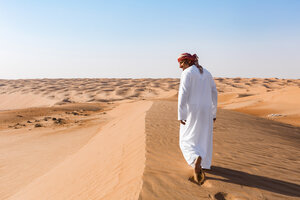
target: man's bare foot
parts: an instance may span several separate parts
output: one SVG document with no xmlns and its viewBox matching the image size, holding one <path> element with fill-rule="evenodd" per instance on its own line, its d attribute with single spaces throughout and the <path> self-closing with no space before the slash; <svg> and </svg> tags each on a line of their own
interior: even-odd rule
<svg viewBox="0 0 300 200">
<path fill-rule="evenodd" d="M 204 171 L 202 169 L 201 162 L 201 158 L 199 155 L 195 162 L 194 176 L 194 180 L 199 184 L 201 185 L 204 181 L 205 177 Z"/>
<path fill-rule="evenodd" d="M 201 158 L 199 155 L 195 162 L 195 173 L 199 173 L 201 169 Z"/>
</svg>

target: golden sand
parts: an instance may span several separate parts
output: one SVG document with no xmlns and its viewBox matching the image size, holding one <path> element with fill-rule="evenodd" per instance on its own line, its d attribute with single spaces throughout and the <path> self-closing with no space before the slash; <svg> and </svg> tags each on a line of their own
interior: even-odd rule
<svg viewBox="0 0 300 200">
<path fill-rule="evenodd" d="M 214 150 L 212 171 L 207 172 L 207 181 L 201 187 L 187 180 L 193 170 L 185 163 L 178 146 L 177 95 L 180 79 L 43 79 L 21 80 L 0 80 L 0 199 L 140 199 L 297 199 L 300 195 L 299 159 L 300 155 L 299 143 L 300 139 L 300 80 L 244 78 L 215 78 L 219 95 L 219 107 L 214 132 Z"/>
</svg>

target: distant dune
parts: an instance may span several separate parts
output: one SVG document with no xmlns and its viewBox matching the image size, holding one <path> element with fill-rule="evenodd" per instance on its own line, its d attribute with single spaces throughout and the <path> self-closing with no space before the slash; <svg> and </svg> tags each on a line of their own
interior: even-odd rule
<svg viewBox="0 0 300 200">
<path fill-rule="evenodd" d="M 22 80 L 0 80 L 0 110 L 5 110 L 34 107 L 60 105 L 71 103 L 86 103 L 109 102 L 115 102 L 146 99 L 150 100 L 153 99 L 162 98 L 174 95 L 178 92 L 179 83 L 179 79 L 26 79 Z M 300 79 L 256 78 L 215 78 L 215 80 L 219 94 L 219 107 L 221 108 L 234 110 L 294 125 L 300 126 L 300 107 L 298 102 L 300 102 Z"/>
<path fill-rule="evenodd" d="M 20 108 L 42 106 L 48 106 L 57 105 L 75 102 L 77 103 L 94 102 L 112 102 L 124 100 L 128 100 L 146 98 L 154 98 L 165 94 L 169 91 L 175 91 L 178 87 L 179 83 L 179 79 L 31 79 L 33 80 L 28 79 L 24 80 L 0 80 L 0 97 L 1 101 L 0 106 L 0 110 L 15 109 Z"/>
</svg>

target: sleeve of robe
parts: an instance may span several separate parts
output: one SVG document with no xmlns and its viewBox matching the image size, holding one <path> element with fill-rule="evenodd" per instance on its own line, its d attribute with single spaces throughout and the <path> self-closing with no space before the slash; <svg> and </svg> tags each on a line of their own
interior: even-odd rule
<svg viewBox="0 0 300 200">
<path fill-rule="evenodd" d="M 186 120 L 187 118 L 187 104 L 190 91 L 191 83 L 190 78 L 190 74 L 188 73 L 182 72 L 180 82 L 179 92 L 178 97 L 178 120 Z"/>
<path fill-rule="evenodd" d="M 215 82 L 212 76 L 211 77 L 211 84 L 212 100 L 212 110 L 213 118 L 216 118 L 217 106 L 217 102 L 218 96 Z"/>
</svg>

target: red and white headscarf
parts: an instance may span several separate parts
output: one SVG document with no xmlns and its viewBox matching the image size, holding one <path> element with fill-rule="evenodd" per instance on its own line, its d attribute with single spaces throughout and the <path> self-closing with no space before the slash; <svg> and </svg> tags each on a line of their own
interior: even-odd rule
<svg viewBox="0 0 300 200">
<path fill-rule="evenodd" d="M 198 56 L 195 54 L 192 55 L 188 53 L 185 53 L 181 54 L 178 58 L 178 62 L 181 62 L 183 60 L 190 60 L 194 62 L 198 59 Z"/>
</svg>

